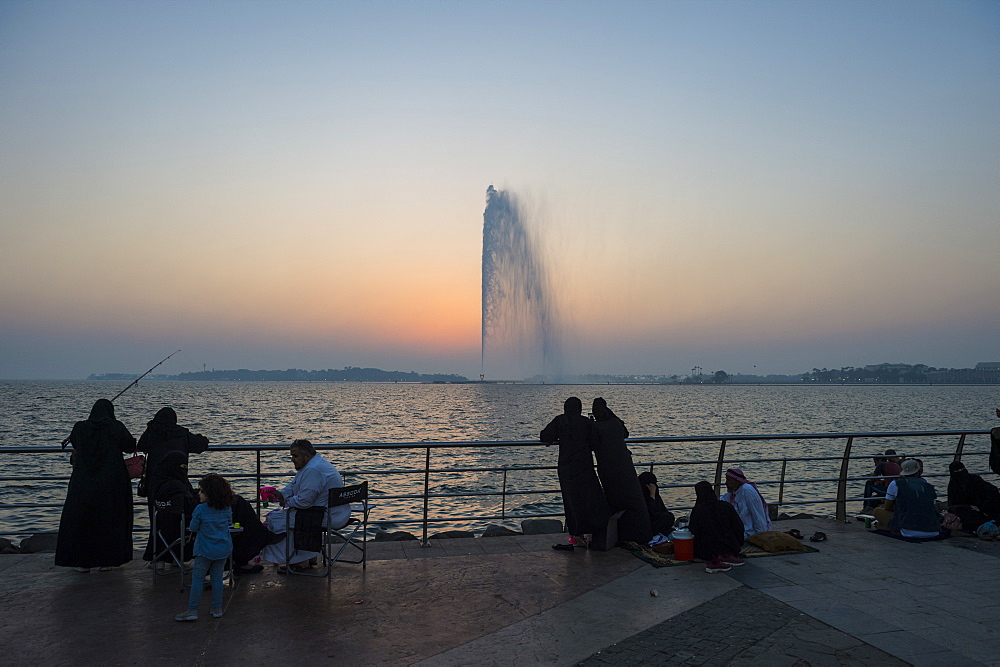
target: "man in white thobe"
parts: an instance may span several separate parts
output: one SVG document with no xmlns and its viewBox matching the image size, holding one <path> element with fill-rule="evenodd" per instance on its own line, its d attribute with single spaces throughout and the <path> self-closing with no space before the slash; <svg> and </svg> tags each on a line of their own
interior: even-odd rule
<svg viewBox="0 0 1000 667">
<path fill-rule="evenodd" d="M 335 466 L 318 454 L 312 444 L 307 440 L 300 439 L 293 442 L 290 448 L 291 459 L 297 472 L 291 483 L 277 492 L 279 502 L 283 507 L 267 514 L 266 521 L 269 530 L 275 534 L 286 533 L 285 539 L 275 544 L 267 546 L 262 552 L 262 558 L 276 564 L 286 564 L 286 549 L 290 566 L 307 562 L 315 563 L 320 553 L 295 549 L 292 527 L 287 525 L 287 508 L 328 507 L 329 489 L 344 487 L 342 478 Z M 334 509 L 330 518 L 335 527 L 345 525 L 350 515 L 350 505 L 344 505 Z M 325 517 L 323 525 L 328 525 Z"/>
<path fill-rule="evenodd" d="M 723 495 L 721 499 L 730 503 L 736 510 L 744 524 L 744 538 L 763 532 L 771 530 L 771 524 L 766 503 L 755 485 L 749 481 L 739 468 L 726 470 L 726 485 L 729 492 Z"/>
</svg>

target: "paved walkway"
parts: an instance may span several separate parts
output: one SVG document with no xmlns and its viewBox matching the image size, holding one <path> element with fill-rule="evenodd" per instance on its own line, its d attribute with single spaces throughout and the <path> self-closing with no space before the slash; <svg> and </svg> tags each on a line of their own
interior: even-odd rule
<svg viewBox="0 0 1000 667">
<path fill-rule="evenodd" d="M 4 664 L 193 664 L 336 663 L 365 665 L 692 664 L 822 664 L 1000 665 L 1000 543 L 964 538 L 916 545 L 867 533 L 860 523 L 808 520 L 777 523 L 782 530 L 825 531 L 830 540 L 816 545 L 821 552 L 751 559 L 746 565 L 723 574 L 708 574 L 696 564 L 656 569 L 625 552 L 553 551 L 554 535 L 438 541 L 426 549 L 412 543 L 371 543 L 368 567 L 337 565 L 331 581 L 266 573 L 242 578 L 226 592 L 224 618 L 178 624 L 171 617 L 185 608 L 187 594 L 179 592 L 176 577 L 153 578 L 140 561 L 106 573 L 81 574 L 52 566 L 51 554 L 0 556 L 0 598 L 4 612 Z M 207 590 L 201 604 L 207 613 Z"/>
</svg>

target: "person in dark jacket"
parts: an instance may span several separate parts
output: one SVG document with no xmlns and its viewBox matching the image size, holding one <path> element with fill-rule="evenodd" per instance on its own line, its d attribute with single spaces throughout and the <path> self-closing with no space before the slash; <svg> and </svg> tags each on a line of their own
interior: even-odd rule
<svg viewBox="0 0 1000 667">
<path fill-rule="evenodd" d="M 151 499 L 156 497 L 158 484 L 162 481 L 158 471 L 161 462 L 166 454 L 171 451 L 180 451 L 186 454 L 202 453 L 208 449 L 209 439 L 203 435 L 192 433 L 186 428 L 178 425 L 176 412 L 170 407 L 162 407 L 147 424 L 147 428 L 140 437 L 138 443 L 138 450 L 147 453 L 145 474 L 147 495 Z"/>
<path fill-rule="evenodd" d="M 645 544 L 653 534 L 648 513 L 631 455 L 625 443 L 629 433 L 624 423 L 607 405 L 605 399 L 597 398 L 593 401 L 592 412 L 599 436 L 594 450 L 597 466 L 597 472 L 612 515 L 620 510 L 624 512 L 617 522 L 618 539 Z"/>
<path fill-rule="evenodd" d="M 712 572 L 725 571 L 732 567 L 744 564 L 744 560 L 739 555 L 744 539 L 744 528 L 742 519 L 731 504 L 718 498 L 709 482 L 701 481 L 695 485 L 696 503 L 691 513 L 689 527 L 694 539 L 694 556 L 707 561 L 706 571 Z"/>
<path fill-rule="evenodd" d="M 239 575 L 260 573 L 264 567 L 259 564 L 252 564 L 251 560 L 262 552 L 264 547 L 273 542 L 275 537 L 260 520 L 258 515 L 252 504 L 240 495 L 235 495 L 235 503 L 233 507 L 233 521 L 240 524 L 243 532 L 232 535 L 233 547 L 232 557 L 234 566 L 234 574 Z"/>
<path fill-rule="evenodd" d="M 548 444 L 559 444 L 558 474 L 564 505 L 567 528 L 572 543 L 589 544 L 585 534 L 603 533 L 606 529 L 609 516 L 609 511 L 603 490 L 594 469 L 592 453 L 598 442 L 599 436 L 595 423 L 582 415 L 582 403 L 578 397 L 569 397 L 564 404 L 564 414 L 555 417 L 540 433 L 540 440 Z"/>
<path fill-rule="evenodd" d="M 659 493 L 656 476 L 651 472 L 647 471 L 638 475 L 651 525 L 651 531 L 653 535 L 660 534 L 667 536 L 672 532 L 676 518 L 666 507 Z"/>
<path fill-rule="evenodd" d="M 131 561 L 133 551 L 132 538 L 133 518 L 131 481 L 122 455 L 134 451 L 136 440 L 122 423 L 115 418 L 113 405 L 108 399 L 99 399 L 93 406 L 88 420 L 75 423 L 70 436 L 73 452 L 73 468 L 61 517 L 55 556 L 56 566 L 75 567 L 78 571 L 87 572 L 94 567 L 107 570 Z"/>
<path fill-rule="evenodd" d="M 180 535 L 180 517 L 183 516 L 185 526 L 189 523 L 192 512 L 199 503 L 199 499 L 188 478 L 188 454 L 178 450 L 174 450 L 167 453 L 161 461 L 158 471 L 159 480 L 156 496 L 152 498 L 155 507 L 157 532 L 164 538 L 156 540 L 156 552 L 160 552 Z M 154 537 L 151 533 L 143 559 L 149 561 L 153 559 Z M 193 548 L 192 542 L 186 546 L 184 560 L 190 560 L 189 550 Z M 160 560 L 166 560 L 170 556 L 166 556 Z"/>
<path fill-rule="evenodd" d="M 981 476 L 970 473 L 961 461 L 953 461 L 949 464 L 950 478 L 948 485 L 948 499 L 949 511 L 961 517 L 962 529 L 973 532 L 982 524 L 991 520 L 1000 521 L 1000 489 L 985 480 Z"/>
</svg>

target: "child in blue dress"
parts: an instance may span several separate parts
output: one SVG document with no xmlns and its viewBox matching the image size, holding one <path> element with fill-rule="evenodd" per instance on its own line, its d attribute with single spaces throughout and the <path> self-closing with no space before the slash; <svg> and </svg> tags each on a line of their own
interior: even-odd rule
<svg viewBox="0 0 1000 667">
<path fill-rule="evenodd" d="M 232 542 L 229 530 L 232 520 L 232 507 L 235 503 L 235 496 L 228 482 L 221 476 L 215 473 L 204 476 L 200 481 L 198 490 L 201 503 L 193 511 L 189 530 L 197 533 L 195 542 L 192 584 L 188 610 L 175 616 L 176 621 L 193 621 L 198 619 L 198 610 L 206 573 L 210 573 L 212 593 L 211 615 L 215 618 L 222 618 L 223 586 L 223 571 L 226 560 L 232 553 Z"/>
</svg>

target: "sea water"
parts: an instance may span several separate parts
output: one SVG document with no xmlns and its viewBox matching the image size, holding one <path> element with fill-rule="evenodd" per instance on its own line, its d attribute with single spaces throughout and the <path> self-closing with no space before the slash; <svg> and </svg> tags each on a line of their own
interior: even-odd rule
<svg viewBox="0 0 1000 667">
<path fill-rule="evenodd" d="M 138 437 L 159 407 L 175 408 L 180 424 L 209 437 L 213 445 L 285 445 L 300 437 L 318 444 L 418 442 L 536 441 L 546 423 L 561 411 L 566 396 L 580 396 L 587 410 L 593 398 L 601 396 L 626 424 L 633 437 L 984 429 L 995 425 L 994 409 L 1000 401 L 996 386 L 894 386 L 600 385 L 323 383 L 142 381 L 116 401 L 116 416 Z M 74 422 L 86 418 L 95 399 L 113 397 L 126 383 L 74 381 L 0 381 L 0 449 L 21 446 L 57 446 L 68 434 Z M 37 503 L 60 504 L 65 496 L 68 454 L 4 454 L 0 451 L 0 476 L 41 476 L 43 480 L 5 481 L 0 488 L 0 504 Z M 556 466 L 556 447 L 497 447 L 486 445 L 433 451 L 431 465 L 435 468 L 477 468 L 527 465 Z M 433 499 L 431 515 L 557 513 L 562 510 L 558 493 L 525 496 Z M 742 441 L 729 440 L 725 456 L 731 461 L 780 456 L 841 456 L 845 439 Z M 423 470 L 425 449 L 397 451 L 370 450 L 326 453 L 349 483 L 359 482 L 358 471 Z M 672 460 L 715 461 L 719 443 L 630 444 L 637 465 Z M 503 485 L 502 472 L 468 471 L 432 475 L 431 493 L 457 493 L 499 490 Z M 954 451 L 958 436 L 915 439 L 856 439 L 853 455 L 876 454 L 887 447 L 924 453 Z M 0 532 L 54 530 L 58 525 L 58 507 L 0 509 Z M 254 473 L 253 454 L 213 452 L 192 456 L 191 475 Z M 419 518 L 422 500 L 383 502 L 373 517 L 386 529 L 416 529 L 405 520 Z M 418 494 L 423 491 L 423 474 L 367 475 L 376 495 Z M 656 468 L 661 484 L 691 485 L 714 475 L 714 463 Z M 558 489 L 554 470 L 507 475 L 507 490 Z M 293 471 L 286 452 L 262 454 L 266 483 L 283 485 Z M 840 470 L 837 462 L 789 464 L 788 477 L 835 477 Z M 776 479 L 780 463 L 746 464 L 742 466 L 752 480 Z M 694 496 L 689 487 L 665 490 L 668 505 L 690 504 Z M 433 529 L 480 528 L 487 522 L 440 521 Z M 987 436 L 969 436 L 966 451 L 984 451 L 990 447 Z M 786 489 L 785 499 L 806 499 L 814 490 L 803 486 Z M 233 480 L 239 493 L 253 497 L 255 480 Z M 852 463 L 852 475 L 867 475 L 869 461 Z M 944 468 L 946 459 L 928 459 L 928 467 Z M 517 528 L 518 521 L 491 521 Z"/>
</svg>

